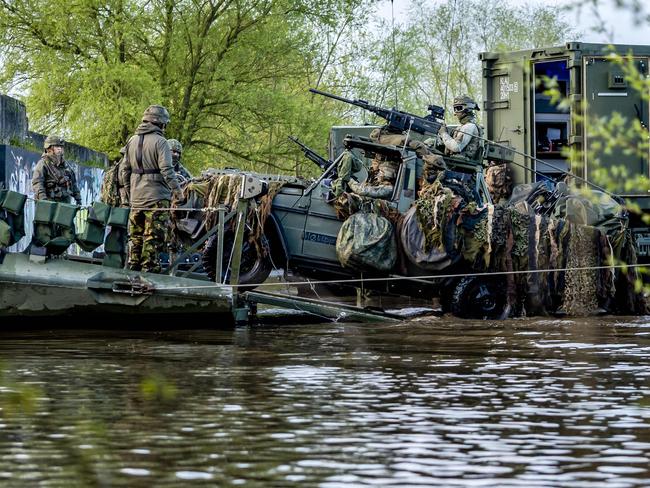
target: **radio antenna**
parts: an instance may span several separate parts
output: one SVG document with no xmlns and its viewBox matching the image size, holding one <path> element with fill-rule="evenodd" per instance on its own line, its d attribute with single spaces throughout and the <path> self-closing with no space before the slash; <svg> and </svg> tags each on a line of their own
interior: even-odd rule
<svg viewBox="0 0 650 488">
<path fill-rule="evenodd" d="M 394 2 L 395 1 L 391 0 L 391 22 L 392 38 L 393 60 L 393 78 L 394 90 L 395 104 L 395 108 L 398 108 L 398 101 L 397 78 L 397 58 L 395 36 L 394 8 Z"/>
<path fill-rule="evenodd" d="M 452 40 L 454 24 L 454 20 L 456 9 L 456 0 L 454 0 L 453 3 L 450 20 L 450 24 L 448 32 L 448 58 L 446 76 L 445 86 L 443 107 L 447 108 L 447 101 L 448 91 L 450 72 L 451 58 Z"/>
</svg>

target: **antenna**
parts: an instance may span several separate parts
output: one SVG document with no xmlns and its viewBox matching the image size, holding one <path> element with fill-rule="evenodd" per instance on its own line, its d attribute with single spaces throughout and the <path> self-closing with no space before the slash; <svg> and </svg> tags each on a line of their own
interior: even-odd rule
<svg viewBox="0 0 650 488">
<path fill-rule="evenodd" d="M 447 108 L 447 102 L 448 90 L 450 71 L 451 58 L 452 36 L 453 32 L 454 18 L 456 10 L 456 0 L 454 0 L 451 13 L 451 19 L 449 28 L 448 33 L 448 57 L 446 77 L 443 107 Z"/>
<path fill-rule="evenodd" d="M 394 88 L 395 104 L 395 108 L 398 108 L 398 102 L 397 79 L 397 63 L 396 48 L 395 37 L 394 14 L 394 2 L 395 1 L 391 0 L 391 22 L 392 38 L 393 60 L 393 80 Z"/>
</svg>

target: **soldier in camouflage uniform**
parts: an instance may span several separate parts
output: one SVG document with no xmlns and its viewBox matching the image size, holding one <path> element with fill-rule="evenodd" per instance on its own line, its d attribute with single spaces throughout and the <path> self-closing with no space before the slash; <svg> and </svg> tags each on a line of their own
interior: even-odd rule
<svg viewBox="0 0 650 488">
<path fill-rule="evenodd" d="M 454 98 L 453 105 L 454 113 L 460 124 L 449 136 L 445 124 L 440 128 L 436 142 L 428 139 L 427 144 L 434 142 L 443 146 L 445 155 L 464 158 L 470 161 L 480 162 L 482 158 L 483 142 L 483 129 L 477 124 L 475 111 L 480 109 L 475 101 L 466 95 Z M 446 167 L 443 155 L 431 155 L 425 159 L 423 175 L 426 180 L 430 182 L 434 181 L 440 169 Z"/>
<path fill-rule="evenodd" d="M 150 272 L 161 272 L 159 256 L 165 249 L 165 239 L 169 223 L 169 211 L 156 209 L 168 209 L 173 195 L 174 199 L 181 200 L 182 194 L 177 176 L 173 167 L 171 151 L 163 134 L 169 120 L 169 114 L 165 107 L 158 105 L 151 105 L 144 111 L 142 122 L 127 143 L 125 155 L 119 171 L 119 180 L 124 189 L 131 208 L 129 223 L 130 238 L 129 269 Z"/>
<path fill-rule="evenodd" d="M 76 205 L 81 205 L 81 197 L 74 172 L 64 159 L 64 138 L 54 135 L 48 135 L 44 142 L 44 152 L 41 158 L 37 163 L 33 173 L 32 184 L 35 199 L 52 201 L 69 204 L 73 198 Z M 42 244 L 56 237 L 61 236 L 72 241 L 74 237 L 74 229 L 57 226 L 54 230 L 47 224 L 35 223 L 33 240 Z"/>
<path fill-rule="evenodd" d="M 352 174 L 360 170 L 363 164 L 352 152 L 346 150 L 337 168 L 338 178 L 333 184 L 335 196 L 339 195 L 344 191 L 350 191 L 358 195 L 373 198 L 388 199 L 392 196 L 399 168 L 401 162 L 379 153 L 375 154 L 368 172 L 368 179 L 364 182 L 358 182 L 351 178 Z M 422 157 L 430 151 L 422 142 L 408 139 L 406 135 L 399 132 L 394 132 L 385 126 L 373 130 L 370 135 L 370 139 L 377 144 L 390 145 L 402 148 L 406 142 L 406 147 L 416 152 L 418 156 Z"/>
<path fill-rule="evenodd" d="M 71 203 L 72 198 L 77 205 L 81 205 L 81 197 L 74 172 L 64 159 L 64 142 L 63 138 L 53 135 L 48 135 L 44 142 L 44 152 L 40 160 L 38 161 L 33 173 L 32 184 L 35 200 L 47 200 L 65 203 Z"/>
<path fill-rule="evenodd" d="M 193 177 L 189 172 L 183 165 L 181 162 L 182 154 L 183 149 L 181 144 L 178 140 L 174 139 L 169 139 L 167 141 L 171 151 L 174 170 L 176 172 L 177 176 L 181 182 L 185 180 L 189 180 Z"/>
</svg>

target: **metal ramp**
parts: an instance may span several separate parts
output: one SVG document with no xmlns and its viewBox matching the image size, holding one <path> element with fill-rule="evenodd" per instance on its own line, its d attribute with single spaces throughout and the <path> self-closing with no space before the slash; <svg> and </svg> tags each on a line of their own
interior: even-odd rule
<svg viewBox="0 0 650 488">
<path fill-rule="evenodd" d="M 249 291 L 242 294 L 243 301 L 249 304 L 250 308 L 254 310 L 258 304 L 270 305 L 293 310 L 297 310 L 322 317 L 326 317 L 335 320 L 356 322 L 383 323 L 395 323 L 404 320 L 404 317 L 394 314 L 389 313 L 379 309 L 367 308 L 316 299 L 307 298 L 288 295 L 256 291 Z"/>
</svg>

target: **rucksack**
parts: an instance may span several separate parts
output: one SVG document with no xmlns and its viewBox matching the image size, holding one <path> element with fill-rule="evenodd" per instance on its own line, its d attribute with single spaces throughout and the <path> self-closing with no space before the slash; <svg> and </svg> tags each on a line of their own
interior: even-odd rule
<svg viewBox="0 0 650 488">
<path fill-rule="evenodd" d="M 105 170 L 100 191 L 100 200 L 104 203 L 113 207 L 120 207 L 122 201 L 120 193 L 119 174 L 119 170 L 123 159 L 121 159 L 116 163 Z"/>
</svg>

